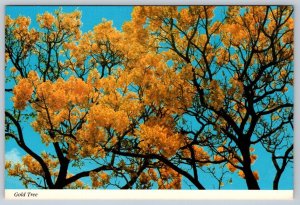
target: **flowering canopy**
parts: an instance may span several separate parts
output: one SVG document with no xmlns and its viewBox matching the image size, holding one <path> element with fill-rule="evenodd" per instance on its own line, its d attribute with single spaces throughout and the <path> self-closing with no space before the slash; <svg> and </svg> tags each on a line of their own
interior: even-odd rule
<svg viewBox="0 0 300 205">
<path fill-rule="evenodd" d="M 41 188 L 142 188 L 180 189 L 184 178 L 197 189 L 206 189 L 203 183 L 206 179 L 199 176 L 206 174 L 216 180 L 220 189 L 226 182 L 225 178 L 236 173 L 245 180 L 248 189 L 259 189 L 258 180 L 264 180 L 259 174 L 259 170 L 253 170 L 253 165 L 260 156 L 253 148 L 262 145 L 263 153 L 271 153 L 271 157 L 262 156 L 273 162 L 275 168 L 273 188 L 277 189 L 282 174 L 292 159 L 293 100 L 291 95 L 293 84 L 293 8 L 288 6 L 234 6 L 224 7 L 224 15 L 216 15 L 221 10 L 213 6 L 192 6 L 181 8 L 173 6 L 138 6 L 133 9 L 131 21 L 124 23 L 122 31 L 118 31 L 110 21 L 103 21 L 88 32 L 81 33 L 81 12 L 64 13 L 60 9 L 53 14 L 47 12 L 36 17 L 39 28 L 31 29 L 29 18 L 21 16 L 15 19 L 6 16 L 5 29 L 5 50 L 9 84 L 14 88 L 5 90 L 12 95 L 13 109 L 6 109 L 6 137 L 13 140 L 28 154 L 18 163 L 7 161 L 6 166 L 9 175 L 19 177 L 25 186 L 35 186 Z M 36 153 L 26 142 L 30 136 L 21 129 L 29 124 L 39 136 L 46 150 L 40 154 Z M 87 176 L 91 181 L 84 181 Z"/>
</svg>

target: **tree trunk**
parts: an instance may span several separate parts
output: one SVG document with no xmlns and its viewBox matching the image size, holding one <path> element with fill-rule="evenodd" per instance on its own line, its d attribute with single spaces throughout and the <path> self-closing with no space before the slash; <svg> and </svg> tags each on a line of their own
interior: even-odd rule
<svg viewBox="0 0 300 205">
<path fill-rule="evenodd" d="M 273 182 L 273 190 L 278 190 L 279 182 L 282 172 L 277 172 Z"/>
<path fill-rule="evenodd" d="M 243 170 L 248 189 L 251 190 L 259 190 L 260 188 L 256 179 L 254 175 L 253 174 L 251 167 L 251 161 L 249 147 L 250 149 L 250 143 L 246 143 L 245 140 L 241 147 L 241 151 L 243 158 Z"/>
<path fill-rule="evenodd" d="M 246 179 L 247 186 L 249 190 L 259 190 L 260 188 L 257 181 L 254 176 L 250 166 L 248 167 L 244 167 L 245 181 Z"/>
</svg>

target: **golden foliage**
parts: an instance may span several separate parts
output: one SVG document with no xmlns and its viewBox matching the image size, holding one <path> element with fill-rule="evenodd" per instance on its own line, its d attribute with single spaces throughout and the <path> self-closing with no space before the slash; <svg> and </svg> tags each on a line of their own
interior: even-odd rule
<svg viewBox="0 0 300 205">
<path fill-rule="evenodd" d="M 81 33 L 81 11 L 63 13 L 60 9 L 53 14 L 47 12 L 37 16 L 38 30 L 30 29 L 30 18 L 22 16 L 15 18 L 5 17 L 5 31 L 18 49 L 5 51 L 5 61 L 14 60 L 15 55 L 19 55 L 17 59 L 23 62 L 29 55 L 35 55 L 41 65 L 29 72 L 18 64 L 11 67 L 12 78 L 16 83 L 13 89 L 13 98 L 14 108 L 20 111 L 27 109 L 34 113 L 31 124 L 34 130 L 39 133 L 43 143 L 47 146 L 53 143 L 61 143 L 65 146 L 63 155 L 69 160 L 96 159 L 107 161 L 111 156 L 113 148 L 136 149 L 141 154 L 155 154 L 171 160 L 175 155 L 188 159 L 194 157 L 198 168 L 209 165 L 210 160 L 219 163 L 224 163 L 230 172 L 236 172 L 242 164 L 243 158 L 227 147 L 225 142 L 222 146 L 212 144 L 213 154 L 199 144 L 194 144 L 188 149 L 192 134 L 184 134 L 180 130 L 187 115 L 195 111 L 198 122 L 207 120 L 217 134 L 217 142 L 224 134 L 224 130 L 231 130 L 228 117 L 236 124 L 237 128 L 249 111 L 249 105 L 245 101 L 245 93 L 250 90 L 246 80 L 257 81 L 258 86 L 278 79 L 279 83 L 292 82 L 291 73 L 284 67 L 288 64 L 284 62 L 274 69 L 275 76 L 266 75 L 259 79 L 259 71 L 255 64 L 271 65 L 277 53 L 283 52 L 280 58 L 292 60 L 294 22 L 289 9 L 276 10 L 268 13 L 265 6 L 246 7 L 242 6 L 228 6 L 227 17 L 224 21 L 214 21 L 215 6 L 190 6 L 186 8 L 178 8 L 174 6 L 135 6 L 132 13 L 132 20 L 123 24 L 122 31 L 117 30 L 111 21 L 103 20 L 90 31 L 85 33 Z M 154 166 L 142 172 L 138 179 L 141 184 L 148 185 L 151 180 L 157 182 L 159 189 L 180 189 L 182 176 L 168 166 Z M 5 166 L 9 175 L 26 177 L 30 174 L 44 176 L 41 166 L 30 154 L 22 157 L 22 163 L 6 162 Z M 109 185 L 112 173 L 103 171 L 97 172 L 91 171 L 89 175 L 93 189 Z M 53 176 L 58 177 L 59 161 L 48 153 L 42 153 L 42 158 Z M 118 166 L 128 172 L 131 177 L 134 165 L 127 166 L 121 159 Z M 249 147 L 251 165 L 257 158 L 253 147 Z M 78 180 L 67 187 L 84 188 L 84 183 Z M 281 36 L 275 43 L 270 39 L 279 28 Z M 263 108 L 267 111 L 277 106 L 276 102 L 271 101 Z M 284 86 L 279 89 L 283 94 L 289 91 L 290 86 Z M 277 115 L 272 115 L 273 122 L 282 119 Z M 204 118 L 198 118 L 200 112 L 207 114 Z M 244 179 L 245 174 L 241 170 L 237 173 Z M 44 55 L 49 57 L 49 64 L 45 63 Z M 250 58 L 247 54 L 252 50 L 256 50 Z M 258 172 L 254 171 L 255 180 L 259 179 Z M 51 49 L 56 48 L 47 54 L 42 52 Z M 259 94 L 257 89 L 253 92 L 255 97 Z M 192 142 L 198 142 L 198 135 Z M 278 21 L 284 22 L 278 27 Z M 274 89 L 278 84 L 272 83 Z"/>
<path fill-rule="evenodd" d="M 218 81 L 214 80 L 212 80 L 208 86 L 209 94 L 207 98 L 207 100 L 210 106 L 212 106 L 214 109 L 219 110 L 223 107 L 223 103 L 225 98 L 225 95 L 221 87 L 220 86 Z"/>
<path fill-rule="evenodd" d="M 160 153 L 167 157 L 169 157 L 173 156 L 176 152 L 183 144 L 183 138 L 181 135 L 174 133 L 166 127 L 165 127 L 158 125 L 146 126 L 148 125 L 141 125 L 141 130 L 136 134 L 140 137 L 141 141 L 140 145 L 142 149 L 146 151 L 146 152 L 155 153 Z"/>
<path fill-rule="evenodd" d="M 182 176 L 172 169 L 168 167 L 162 167 L 164 168 L 160 168 L 159 171 L 160 176 L 158 180 L 157 181 L 159 189 L 180 189 L 181 187 L 181 182 Z"/>
<path fill-rule="evenodd" d="M 24 78 L 26 79 L 21 79 L 18 84 L 18 85 L 14 87 L 13 94 L 14 92 L 14 96 L 12 99 L 14 103 L 14 107 L 17 109 L 21 110 L 25 109 L 26 105 L 26 104 L 31 97 L 31 96 L 33 92 L 33 86 L 31 82 L 28 79 Z"/>
</svg>

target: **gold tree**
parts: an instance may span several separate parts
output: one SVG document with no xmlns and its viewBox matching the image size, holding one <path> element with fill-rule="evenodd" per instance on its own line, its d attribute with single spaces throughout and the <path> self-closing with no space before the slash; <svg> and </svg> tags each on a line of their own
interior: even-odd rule
<svg viewBox="0 0 300 205">
<path fill-rule="evenodd" d="M 181 188 L 183 176 L 198 189 L 205 189 L 200 173 L 207 172 L 217 180 L 219 189 L 223 184 L 225 173 L 236 172 L 245 179 L 248 189 L 258 189 L 259 170 L 252 170 L 252 165 L 257 157 L 255 150 L 259 143 L 270 156 L 275 168 L 273 188 L 277 189 L 282 174 L 293 157 L 293 101 L 292 97 L 293 75 L 293 8 L 289 6 L 231 6 L 224 8 L 224 14 L 220 16 L 220 8 L 212 6 L 192 6 L 181 8 L 170 6 L 134 7 L 131 21 L 123 24 L 122 32 L 113 28 L 111 21 L 103 21 L 90 32 L 80 33 L 80 12 L 64 13 L 59 9 L 55 14 L 45 13 L 37 17 L 40 29 L 29 29 L 30 19 L 25 17 L 11 18 L 7 16 L 5 27 L 6 38 L 5 45 L 7 68 L 12 65 L 8 79 L 13 88 L 6 88 L 7 93 L 12 92 L 13 108 L 6 110 L 6 138 L 14 140 L 28 155 L 24 156 L 21 163 L 6 162 L 6 167 L 10 176 L 19 176 L 25 185 L 31 184 L 43 188 L 79 188 L 115 186 L 119 188 Z M 33 128 L 40 136 L 46 151 L 38 154 L 28 147 L 22 127 L 30 122 Z M 92 183 L 85 183 L 82 179 L 89 176 Z M 44 180 L 38 181 L 37 176 Z"/>
</svg>

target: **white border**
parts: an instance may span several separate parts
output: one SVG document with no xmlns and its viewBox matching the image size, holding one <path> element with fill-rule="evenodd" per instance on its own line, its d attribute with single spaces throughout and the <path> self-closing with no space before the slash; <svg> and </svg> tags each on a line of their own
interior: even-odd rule
<svg viewBox="0 0 300 205">
<path fill-rule="evenodd" d="M 300 55 L 298 48 L 298 41 L 300 37 L 299 29 L 300 27 L 298 15 L 300 8 L 300 0 L 209 0 L 121 0 L 57 0 L 53 0 L 49 1 L 41 0 L 1 0 L 0 5 L 0 80 L 0 107 L 0 195 L 0 205 L 16 205 L 20 203 L 18 200 L 4 201 L 4 194 L 8 199 L 12 199 L 10 192 L 15 193 L 19 190 L 4 190 L 4 145 L 5 141 L 3 140 L 4 132 L 3 126 L 4 122 L 4 62 L 4 23 L 5 5 L 94 5 L 131 5 L 142 4 L 170 5 L 179 4 L 183 5 L 190 4 L 213 4 L 222 5 L 235 4 L 239 5 L 272 4 L 291 4 L 295 6 L 295 37 L 295 102 L 295 125 L 300 121 L 300 95 L 296 88 L 300 88 L 300 64 L 300 58 L 296 58 Z M 199 201 L 189 201 L 193 199 L 197 200 L 208 199 L 207 196 L 213 194 L 213 198 L 204 202 L 207 205 L 220 205 L 220 200 L 221 199 L 232 199 L 221 202 L 222 205 L 230 205 L 253 204 L 254 200 L 265 205 L 294 204 L 300 204 L 300 193 L 299 188 L 300 182 L 298 173 L 300 173 L 299 159 L 300 141 L 296 138 L 300 133 L 300 126 L 295 126 L 295 147 L 294 186 L 294 200 L 290 201 L 274 201 L 277 199 L 289 199 L 293 196 L 293 191 L 229 191 L 201 191 L 203 197 L 195 198 L 196 194 L 188 198 L 185 195 L 194 191 L 189 191 L 185 194 L 179 194 L 187 201 L 175 201 L 179 195 L 177 191 L 172 191 L 174 195 L 167 195 L 165 191 L 160 199 L 156 197 L 150 197 L 146 192 L 132 191 L 135 198 L 128 198 L 126 193 L 124 198 L 120 198 L 116 192 L 108 198 L 110 190 L 103 190 L 103 196 L 95 198 L 93 199 L 112 199 L 103 203 L 107 204 L 120 204 L 120 199 L 129 199 L 122 202 L 122 205 L 136 205 L 145 204 L 150 205 L 157 204 L 172 205 L 199 204 Z M 89 193 L 82 190 L 75 191 L 69 198 L 73 201 L 62 201 L 62 199 L 67 199 L 67 192 L 71 190 L 40 190 L 33 190 L 33 192 L 44 192 L 37 198 L 41 199 L 44 198 L 43 205 L 53 205 L 53 201 L 48 201 L 45 199 L 61 199 L 54 202 L 57 204 L 64 204 L 81 205 L 86 202 L 77 199 L 88 199 Z M 36 201 L 26 201 L 22 202 L 23 205 L 41 205 L 37 199 Z M 273 200 L 263 202 L 253 194 L 256 192 L 262 193 L 261 199 L 271 199 Z M 99 201 L 89 201 L 88 204 L 99 204 Z M 243 199 L 251 199 L 251 201 L 240 201 Z M 146 199 L 153 199 L 150 201 L 140 201 Z M 20 190 L 26 192 L 31 190 Z M 219 196 L 224 194 L 223 198 Z M 52 197 L 49 195 L 55 195 Z M 156 200 L 154 203 L 152 200 Z M 101 193 L 97 190 L 99 194 Z"/>
<path fill-rule="evenodd" d="M 195 190 L 64 190 L 46 190 L 6 189 L 5 192 L 5 199 L 22 200 L 45 200 L 50 199 L 63 200 L 93 200 L 97 199 L 108 200 L 154 200 L 152 199 L 161 200 L 166 200 L 170 199 L 175 200 L 227 200 L 231 199 L 238 200 L 293 200 L 293 190 L 280 190 L 276 191 L 270 190 L 201 190 L 203 191 Z"/>
</svg>

